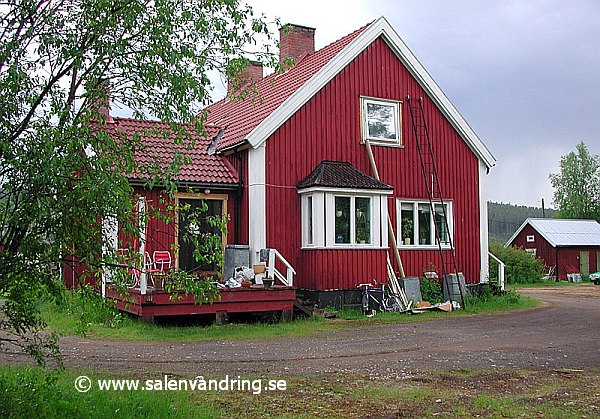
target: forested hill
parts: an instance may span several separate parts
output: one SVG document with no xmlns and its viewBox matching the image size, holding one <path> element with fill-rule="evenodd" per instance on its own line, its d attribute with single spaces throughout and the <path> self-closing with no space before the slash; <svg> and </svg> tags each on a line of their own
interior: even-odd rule
<svg viewBox="0 0 600 419">
<path fill-rule="evenodd" d="M 488 202 L 488 224 L 490 241 L 500 241 L 504 244 L 514 233 L 527 218 L 543 218 L 543 213 L 541 208 L 532 207 L 492 202 Z M 555 215 L 555 210 L 545 209 L 545 218 L 551 218 Z"/>
</svg>

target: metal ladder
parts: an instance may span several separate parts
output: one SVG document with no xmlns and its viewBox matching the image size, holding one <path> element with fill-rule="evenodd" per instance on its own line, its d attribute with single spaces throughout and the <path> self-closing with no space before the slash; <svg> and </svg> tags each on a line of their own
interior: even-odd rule
<svg viewBox="0 0 600 419">
<path fill-rule="evenodd" d="M 442 192 L 437 168 L 423 109 L 423 98 L 412 98 L 407 95 L 407 102 L 409 109 L 423 175 L 427 191 L 430 208 L 433 216 L 435 228 L 435 235 L 442 264 L 441 269 L 442 279 L 446 286 L 450 300 L 452 302 L 454 286 L 458 287 L 460 298 L 460 304 L 464 309 L 464 300 L 463 289 L 461 285 L 454 247 L 448 223 L 448 215 Z M 443 243 L 448 243 L 450 248 L 444 248 L 442 240 L 444 230 L 448 239 Z M 442 207 L 443 219 L 439 219 L 436 204 Z"/>
</svg>

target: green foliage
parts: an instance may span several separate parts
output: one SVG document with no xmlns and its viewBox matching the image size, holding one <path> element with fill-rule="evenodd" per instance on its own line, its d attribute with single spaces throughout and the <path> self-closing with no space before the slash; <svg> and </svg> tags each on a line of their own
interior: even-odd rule
<svg viewBox="0 0 600 419">
<path fill-rule="evenodd" d="M 424 276 L 419 278 L 420 284 L 421 293 L 423 301 L 427 301 L 432 304 L 444 302 L 443 294 L 441 285 L 438 279 L 432 278 L 428 278 Z"/>
<path fill-rule="evenodd" d="M 104 327 L 115 328 L 119 327 L 124 321 L 124 316 L 108 301 L 103 299 L 93 287 L 83 286 L 73 290 L 63 289 L 62 292 L 47 304 L 54 314 L 62 313 L 76 320 L 76 334 L 85 335 L 91 327 L 100 325 Z"/>
<path fill-rule="evenodd" d="M 63 1 L 51 0 L 40 3 L 27 0 L 18 0 L 5 3 L 0 12 L 3 27 L 0 36 L 0 293 L 6 301 L 0 308 L 0 347 L 7 342 L 21 346 L 35 356 L 57 349 L 54 340 L 44 341 L 36 332 L 44 326 L 32 302 L 47 294 L 56 295 L 54 284 L 58 277 L 60 264 L 84 263 L 95 276 L 116 258 L 105 250 L 101 220 L 115 219 L 132 236 L 138 236 L 138 224 L 131 218 L 136 200 L 127 178 L 134 173 L 148 179 L 146 187 L 162 187 L 170 198 L 178 190 L 174 180 L 181 165 L 190 161 L 186 151 L 193 149 L 198 138 L 205 136 L 203 108 L 211 101 L 209 72 L 240 74 L 248 59 L 246 50 L 258 35 L 270 37 L 264 18 L 255 18 L 250 8 L 235 0 L 218 0 L 203 2 L 192 0 Z M 109 100 L 118 106 L 129 108 L 137 118 L 152 116 L 166 123 L 168 128 L 135 133 L 130 139 L 112 131 L 103 110 Z M 178 145 L 173 161 L 142 164 L 133 156 L 146 151 L 139 138 L 149 134 L 168 136 Z M 251 59 L 273 64 L 277 58 L 267 50 L 251 52 Z"/>
<path fill-rule="evenodd" d="M 165 280 L 165 284 L 164 289 L 171 294 L 169 298 L 172 300 L 179 300 L 184 296 L 193 295 L 196 304 L 200 304 L 207 303 L 211 304 L 216 300 L 220 300 L 220 294 L 212 277 L 208 276 L 201 277 L 182 271 L 174 271 L 169 274 Z"/>
<path fill-rule="evenodd" d="M 550 174 L 550 182 L 555 189 L 554 196 L 554 203 L 558 209 L 558 218 L 577 219 L 593 219 L 600 222 L 600 156 L 591 154 L 583 142 L 576 146 L 576 152 L 571 152 L 560 158 L 560 174 Z"/>
<path fill-rule="evenodd" d="M 4 418 L 35 418 L 120 417 L 153 417 L 157 418 L 216 417 L 223 417 L 224 413 L 211 403 L 196 403 L 190 399 L 189 392 L 166 391 L 162 392 L 136 391 L 125 390 L 121 391 L 101 391 L 94 387 L 86 393 L 76 391 L 74 385 L 76 379 L 81 373 L 89 377 L 93 383 L 98 379 L 117 379 L 114 374 L 81 371 L 77 373 L 69 371 L 60 372 L 27 367 L 0 367 L 0 416 Z"/>
<path fill-rule="evenodd" d="M 543 262 L 538 258 L 532 255 L 521 248 L 509 247 L 505 247 L 499 243 L 492 243 L 490 246 L 490 252 L 505 263 L 505 281 L 509 284 L 538 282 L 542 277 L 544 266 Z M 497 265 L 495 262 L 490 262 L 490 277 L 494 278 L 498 278 Z"/>
</svg>

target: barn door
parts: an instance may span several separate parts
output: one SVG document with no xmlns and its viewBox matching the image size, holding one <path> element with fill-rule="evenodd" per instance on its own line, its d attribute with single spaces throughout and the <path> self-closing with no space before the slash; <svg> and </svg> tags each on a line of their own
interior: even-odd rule
<svg viewBox="0 0 600 419">
<path fill-rule="evenodd" d="M 580 273 L 583 275 L 589 275 L 590 272 L 589 267 L 589 251 L 580 251 Z"/>
</svg>

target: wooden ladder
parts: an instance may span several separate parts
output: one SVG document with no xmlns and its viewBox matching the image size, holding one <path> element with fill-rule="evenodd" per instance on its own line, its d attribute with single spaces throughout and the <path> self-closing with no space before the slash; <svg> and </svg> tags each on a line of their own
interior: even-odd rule
<svg viewBox="0 0 600 419">
<path fill-rule="evenodd" d="M 463 288 L 460 283 L 459 274 L 454 247 L 449 227 L 447 209 L 443 197 L 439 176 L 423 108 L 423 98 L 413 98 L 406 96 L 419 156 L 420 163 L 435 227 L 435 236 L 442 264 L 441 269 L 442 279 L 447 290 L 450 301 L 453 301 L 454 285 L 459 289 L 460 303 L 464 309 L 464 301 Z M 444 216 L 440 217 L 436 208 L 440 207 Z"/>
</svg>

